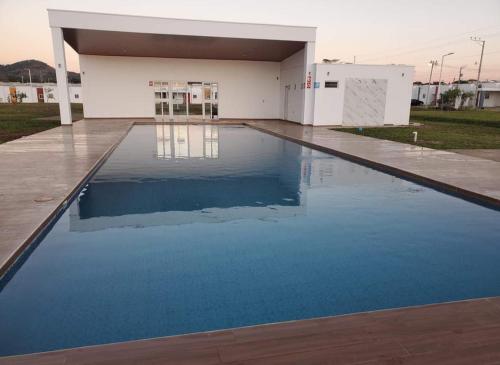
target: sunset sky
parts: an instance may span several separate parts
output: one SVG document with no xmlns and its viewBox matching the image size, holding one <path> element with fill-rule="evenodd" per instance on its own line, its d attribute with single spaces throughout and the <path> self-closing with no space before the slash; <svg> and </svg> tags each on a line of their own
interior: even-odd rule
<svg viewBox="0 0 500 365">
<path fill-rule="evenodd" d="M 459 66 L 465 66 L 463 79 L 476 78 L 481 47 L 470 40 L 470 36 L 478 36 L 486 40 L 482 79 L 500 79 L 500 0 L 422 0 L 418 1 L 400 0 L 250 0 L 142 0 L 0 0 L 0 64 L 7 64 L 26 59 L 38 59 L 53 65 L 51 40 L 46 9 L 52 8 L 166 17 L 318 26 L 316 62 L 320 62 L 324 58 L 339 58 L 343 61 L 352 62 L 354 55 L 357 63 L 385 64 L 390 63 L 415 65 L 416 69 L 415 81 L 427 81 L 430 68 L 428 62 L 434 59 L 440 60 L 443 53 L 456 52 L 447 58 L 443 70 L 443 79 L 448 82 L 458 77 Z M 79 71 L 78 55 L 68 46 L 67 55 L 69 70 Z M 437 82 L 438 71 L 433 78 Z"/>
</svg>

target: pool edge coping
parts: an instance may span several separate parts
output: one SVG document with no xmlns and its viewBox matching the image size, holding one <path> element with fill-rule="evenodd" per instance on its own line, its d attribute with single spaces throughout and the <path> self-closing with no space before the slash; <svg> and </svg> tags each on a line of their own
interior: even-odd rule
<svg viewBox="0 0 500 365">
<path fill-rule="evenodd" d="M 38 352 L 15 355 L 0 356 L 0 360 L 14 360 L 21 357 L 49 355 L 71 351 L 82 351 L 111 346 L 143 342 L 176 339 L 195 335 L 206 334 L 208 335 L 221 333 L 229 331 L 235 331 L 247 329 L 258 328 L 290 324 L 300 322 L 311 322 L 329 320 L 335 318 L 351 317 L 360 315 L 368 316 L 372 314 L 402 312 L 421 309 L 463 304 L 484 301 L 489 302 L 500 299 L 500 296 L 489 296 L 485 297 L 464 299 L 441 302 L 406 306 L 394 308 L 388 308 L 349 313 L 327 316 L 314 317 L 302 319 L 298 319 L 276 322 L 272 322 L 259 324 L 219 329 L 174 335 L 166 336 L 161 336 L 122 341 L 100 344 L 67 348 Z"/>
</svg>

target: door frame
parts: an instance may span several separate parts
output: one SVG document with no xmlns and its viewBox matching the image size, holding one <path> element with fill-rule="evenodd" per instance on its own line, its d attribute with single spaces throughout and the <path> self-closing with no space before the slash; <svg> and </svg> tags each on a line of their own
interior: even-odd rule
<svg viewBox="0 0 500 365">
<path fill-rule="evenodd" d="M 196 120 L 217 120 L 219 115 L 219 82 L 206 81 L 196 82 L 190 81 L 156 80 L 152 82 L 153 89 L 154 117 L 163 120 L 167 119 L 170 120 L 187 121 L 191 119 Z M 190 99 L 193 95 L 191 89 L 191 83 L 201 84 L 202 88 L 202 99 L 201 103 L 202 113 L 201 115 L 190 115 L 189 110 Z M 186 114 L 174 114 L 174 93 L 179 93 L 184 94 L 184 98 L 186 110 Z M 186 86 L 185 90 L 173 90 L 173 84 Z M 210 87 L 210 97 L 209 99 L 205 97 L 205 87 Z M 157 110 L 156 105 L 159 101 L 162 114 L 157 114 Z M 164 102 L 168 102 L 168 113 L 164 113 Z M 210 104 L 210 115 L 207 116 L 206 111 L 206 104 Z M 216 107 L 217 113 L 214 118 L 214 104 Z M 160 93 L 160 98 L 156 97 L 158 92 Z M 166 91 L 166 97 L 162 94 Z"/>
<path fill-rule="evenodd" d="M 288 120 L 288 115 L 289 101 L 290 85 L 286 85 L 285 87 L 284 98 L 284 115 L 283 113 L 284 120 Z"/>
</svg>

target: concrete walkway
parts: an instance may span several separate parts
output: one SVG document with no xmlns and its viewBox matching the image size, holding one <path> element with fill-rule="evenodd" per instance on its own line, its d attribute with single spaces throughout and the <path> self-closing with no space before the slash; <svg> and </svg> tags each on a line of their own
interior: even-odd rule
<svg viewBox="0 0 500 365">
<path fill-rule="evenodd" d="M 495 161 L 500 162 L 500 149 L 456 149 L 454 150 L 450 150 L 448 151 L 471 156 L 472 156 Z"/>
<path fill-rule="evenodd" d="M 391 173 L 452 192 L 495 206 L 500 208 L 500 162 L 444 151 L 414 146 L 407 144 L 350 134 L 319 127 L 311 127 L 280 121 L 251 121 L 246 124 L 263 131 L 327 152 Z"/>
<path fill-rule="evenodd" d="M 19 139 L 0 145 L 0 276 L 26 245 L 54 215 L 101 159 L 108 152 L 122 139 L 133 124 L 132 120 L 94 120 L 77 122 L 71 127 L 59 127 Z"/>
</svg>

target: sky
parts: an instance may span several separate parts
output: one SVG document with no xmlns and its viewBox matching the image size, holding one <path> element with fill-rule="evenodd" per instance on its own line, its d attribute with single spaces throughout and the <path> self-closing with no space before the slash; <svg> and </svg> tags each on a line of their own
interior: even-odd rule
<svg viewBox="0 0 500 365">
<path fill-rule="evenodd" d="M 51 37 L 46 9 L 50 8 L 165 17 L 317 26 L 316 63 L 325 58 L 338 58 L 345 62 L 353 62 L 367 64 L 406 64 L 415 66 L 415 81 L 427 82 L 430 70 L 429 61 L 434 60 L 440 61 L 443 54 L 454 52 L 451 56 L 446 57 L 443 66 L 443 80 L 448 82 L 458 78 L 459 68 L 464 66 L 462 79 L 476 78 L 481 48 L 478 44 L 470 40 L 471 36 L 480 37 L 486 41 L 481 79 L 500 80 L 500 0 L 293 0 L 82 0 L 0 0 L 0 64 L 7 64 L 26 59 L 37 59 L 53 65 Z M 79 71 L 78 55 L 67 45 L 68 70 Z M 438 81 L 439 69 L 433 73 L 433 80 Z"/>
</svg>

